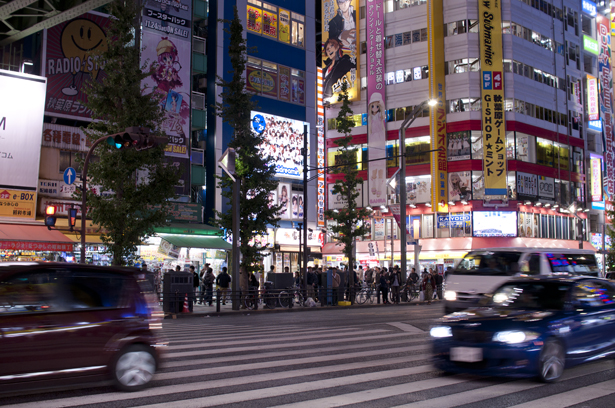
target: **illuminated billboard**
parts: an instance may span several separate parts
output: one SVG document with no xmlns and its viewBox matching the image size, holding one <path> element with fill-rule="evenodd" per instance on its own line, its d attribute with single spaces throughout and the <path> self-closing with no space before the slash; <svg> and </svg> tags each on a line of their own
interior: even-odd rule
<svg viewBox="0 0 615 408">
<path fill-rule="evenodd" d="M 273 161 L 271 164 L 275 166 L 276 170 L 276 176 L 286 178 L 303 179 L 303 157 L 301 153 L 304 143 L 304 125 L 307 125 L 307 135 L 309 135 L 309 124 L 302 121 L 295 120 L 255 111 L 251 111 L 251 120 L 252 130 L 256 133 L 264 137 L 264 142 L 261 148 L 262 154 L 271 156 Z M 309 163 L 309 147 L 307 162 Z"/>
<path fill-rule="evenodd" d="M 597 78 L 587 74 L 587 108 L 589 117 L 589 121 L 597 121 L 599 118 L 598 88 Z"/>
</svg>

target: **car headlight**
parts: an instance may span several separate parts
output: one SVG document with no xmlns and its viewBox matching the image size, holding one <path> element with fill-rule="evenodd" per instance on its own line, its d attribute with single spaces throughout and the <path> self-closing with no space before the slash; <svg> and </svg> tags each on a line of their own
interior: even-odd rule
<svg viewBox="0 0 615 408">
<path fill-rule="evenodd" d="M 451 327 L 447 326 L 438 326 L 436 327 L 432 327 L 430 331 L 430 332 L 431 337 L 440 338 L 449 337 L 453 336 L 452 335 Z"/>
<path fill-rule="evenodd" d="M 493 337 L 493 341 L 505 343 L 510 344 L 517 344 L 537 339 L 540 336 L 536 333 L 532 332 L 520 331 L 515 330 L 513 331 L 506 331 L 496 332 Z"/>
<path fill-rule="evenodd" d="M 456 296 L 456 292 L 451 290 L 447 290 L 444 294 L 444 299 L 448 301 L 455 301 L 457 297 Z"/>
</svg>

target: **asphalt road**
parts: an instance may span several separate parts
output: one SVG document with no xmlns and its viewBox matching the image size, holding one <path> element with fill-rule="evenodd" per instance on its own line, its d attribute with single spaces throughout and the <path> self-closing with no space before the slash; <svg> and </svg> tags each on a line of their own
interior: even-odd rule
<svg viewBox="0 0 615 408">
<path fill-rule="evenodd" d="M 444 374 L 430 365 L 427 329 L 431 321 L 441 315 L 441 304 L 430 305 L 413 305 L 301 311 L 285 313 L 246 313 L 216 317 L 198 317 L 164 321 L 164 330 L 170 341 L 169 352 L 151 387 L 144 391 L 133 393 L 119 393 L 106 385 L 24 394 L 0 398 L 0 405 L 19 407 L 241 407 L 438 407 L 516 407 L 615 407 L 615 363 L 611 360 L 601 361 L 566 370 L 561 381 L 555 384 L 543 384 L 528 380 L 515 380 Z"/>
</svg>

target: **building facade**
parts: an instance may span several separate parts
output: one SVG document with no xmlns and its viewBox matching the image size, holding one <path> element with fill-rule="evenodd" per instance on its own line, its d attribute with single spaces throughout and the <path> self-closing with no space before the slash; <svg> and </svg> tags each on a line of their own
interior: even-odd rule
<svg viewBox="0 0 615 408">
<path fill-rule="evenodd" d="M 375 149 L 382 151 L 385 181 L 389 181 L 399 169 L 399 130 L 405 119 L 416 119 L 403 135 L 406 166 L 406 208 L 400 211 L 407 216 L 409 242 L 421 244 L 420 268 L 437 264 L 451 266 L 469 250 L 493 247 L 593 248 L 588 242 L 591 238 L 602 245 L 604 219 L 604 200 L 614 176 L 609 142 L 613 140 L 611 87 L 610 8 L 587 1 L 558 1 L 503 0 L 499 9 L 496 2 L 446 1 L 388 0 L 355 2 L 357 44 L 358 50 L 354 74 L 361 87 L 352 105 L 354 114 L 353 143 L 360 148 L 360 168 L 364 183 L 360 205 L 373 207 L 374 217 L 363 222 L 370 223 L 370 231 L 357 246 L 357 259 L 364 264 L 389 264 L 392 257 L 399 262 L 399 228 L 393 220 L 392 206 L 399 205 L 399 177 L 384 190 L 379 184 Z M 339 108 L 334 99 L 324 101 L 327 165 L 335 165 L 337 131 L 335 118 Z M 333 0 L 323 11 L 323 46 L 326 31 L 332 34 L 333 16 L 342 15 L 339 3 Z M 373 117 L 377 99 L 384 113 L 385 141 L 379 141 Z M 334 176 L 327 175 L 327 207 L 331 210 L 343 205 L 331 192 Z M 326 244 L 323 256 L 328 263 L 340 260 L 339 252 Z M 335 71 L 324 48 L 322 65 L 324 70 Z M 432 97 L 438 100 L 438 106 L 414 109 Z M 344 54 L 354 45 L 342 42 Z M 385 97 L 372 98 L 375 90 Z M 411 254 L 415 246 L 409 245 L 406 251 Z M 323 92 L 335 95 L 335 88 Z M 415 264 L 409 254 L 409 267 Z"/>
</svg>

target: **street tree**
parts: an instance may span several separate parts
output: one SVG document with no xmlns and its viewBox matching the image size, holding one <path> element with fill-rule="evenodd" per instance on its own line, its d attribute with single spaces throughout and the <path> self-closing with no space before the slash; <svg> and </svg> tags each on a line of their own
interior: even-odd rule
<svg viewBox="0 0 615 408">
<path fill-rule="evenodd" d="M 227 147 L 236 149 L 235 176 L 240 184 L 240 193 L 239 236 L 242 259 L 240 265 L 251 272 L 264 257 L 259 244 L 251 245 L 251 241 L 258 236 L 267 236 L 267 226 L 277 227 L 280 219 L 278 215 L 282 206 L 271 202 L 271 192 L 276 190 L 279 182 L 274 178 L 275 172 L 273 158 L 260 149 L 265 143 L 264 135 L 252 131 L 250 114 L 257 106 L 251 93 L 247 92 L 244 77 L 247 60 L 247 50 L 246 41 L 243 35 L 243 27 L 235 6 L 233 20 L 220 20 L 229 27 L 224 30 L 231 37 L 228 52 L 231 62 L 233 76 L 229 82 L 218 76 L 217 84 L 223 89 L 220 102 L 216 104 L 217 114 L 233 128 L 234 134 Z M 230 236 L 232 229 L 232 208 L 225 212 L 216 211 L 213 223 L 225 229 Z M 226 174 L 218 178 L 218 186 L 222 191 L 222 196 L 232 202 L 233 181 Z"/>
<path fill-rule="evenodd" d="M 335 224 L 331 227 L 331 231 L 336 234 L 339 243 L 343 245 L 343 252 L 348 259 L 349 269 L 349 285 L 354 285 L 353 262 L 353 249 L 357 237 L 363 236 L 367 231 L 363 220 L 371 215 L 371 210 L 357 207 L 356 200 L 360 194 L 357 186 L 362 185 L 363 180 L 359 175 L 357 159 L 358 148 L 351 145 L 352 138 L 351 131 L 354 123 L 352 117 L 353 113 L 349 102 L 347 84 L 344 83 L 338 97 L 338 102 L 342 103 L 337 118 L 337 131 L 344 136 L 336 140 L 337 146 L 341 147 L 336 156 L 334 165 L 329 164 L 328 170 L 329 174 L 339 174 L 344 176 L 335 181 L 332 191 L 334 195 L 341 196 L 341 200 L 346 202 L 346 207 L 338 210 L 325 210 L 325 215 L 334 220 Z"/>
<path fill-rule="evenodd" d="M 608 250 L 605 262 L 607 272 L 611 271 L 615 271 L 615 245 L 612 244 L 615 243 L 615 230 L 612 225 L 607 223 L 605 228 L 606 236 L 610 238 L 611 246 Z M 609 220 L 612 223 L 615 218 L 615 210 L 605 210 L 605 218 Z M 600 250 L 603 248 L 596 248 Z"/>
<path fill-rule="evenodd" d="M 174 167 L 164 165 L 164 145 L 138 151 L 133 148 L 119 148 L 103 142 L 95 150 L 96 160 L 91 160 L 88 166 L 88 185 L 98 187 L 97 191 L 87 190 L 88 213 L 94 224 L 100 227 L 101 238 L 113 260 L 114 265 L 134 264 L 136 247 L 155 233 L 154 227 L 166 225 L 171 204 L 169 200 L 175 197 L 174 187 L 179 183 L 180 172 Z M 163 119 L 159 96 L 142 86 L 142 80 L 151 74 L 146 65 L 140 66 L 140 50 L 135 44 L 135 33 L 141 8 L 136 1 L 114 0 L 110 5 L 110 12 L 113 16 L 107 33 L 108 43 L 106 49 L 91 54 L 104 69 L 106 77 L 100 82 L 93 80 L 86 83 L 85 89 L 88 99 L 86 106 L 91 109 L 93 121 L 84 131 L 91 142 L 105 135 L 118 133 L 135 126 L 151 129 L 152 135 L 165 140 L 166 134 L 160 131 Z M 76 197 L 81 199 L 81 191 L 77 190 Z M 78 164 L 83 165 L 83 156 Z M 138 179 L 137 174 L 146 175 Z"/>
</svg>

